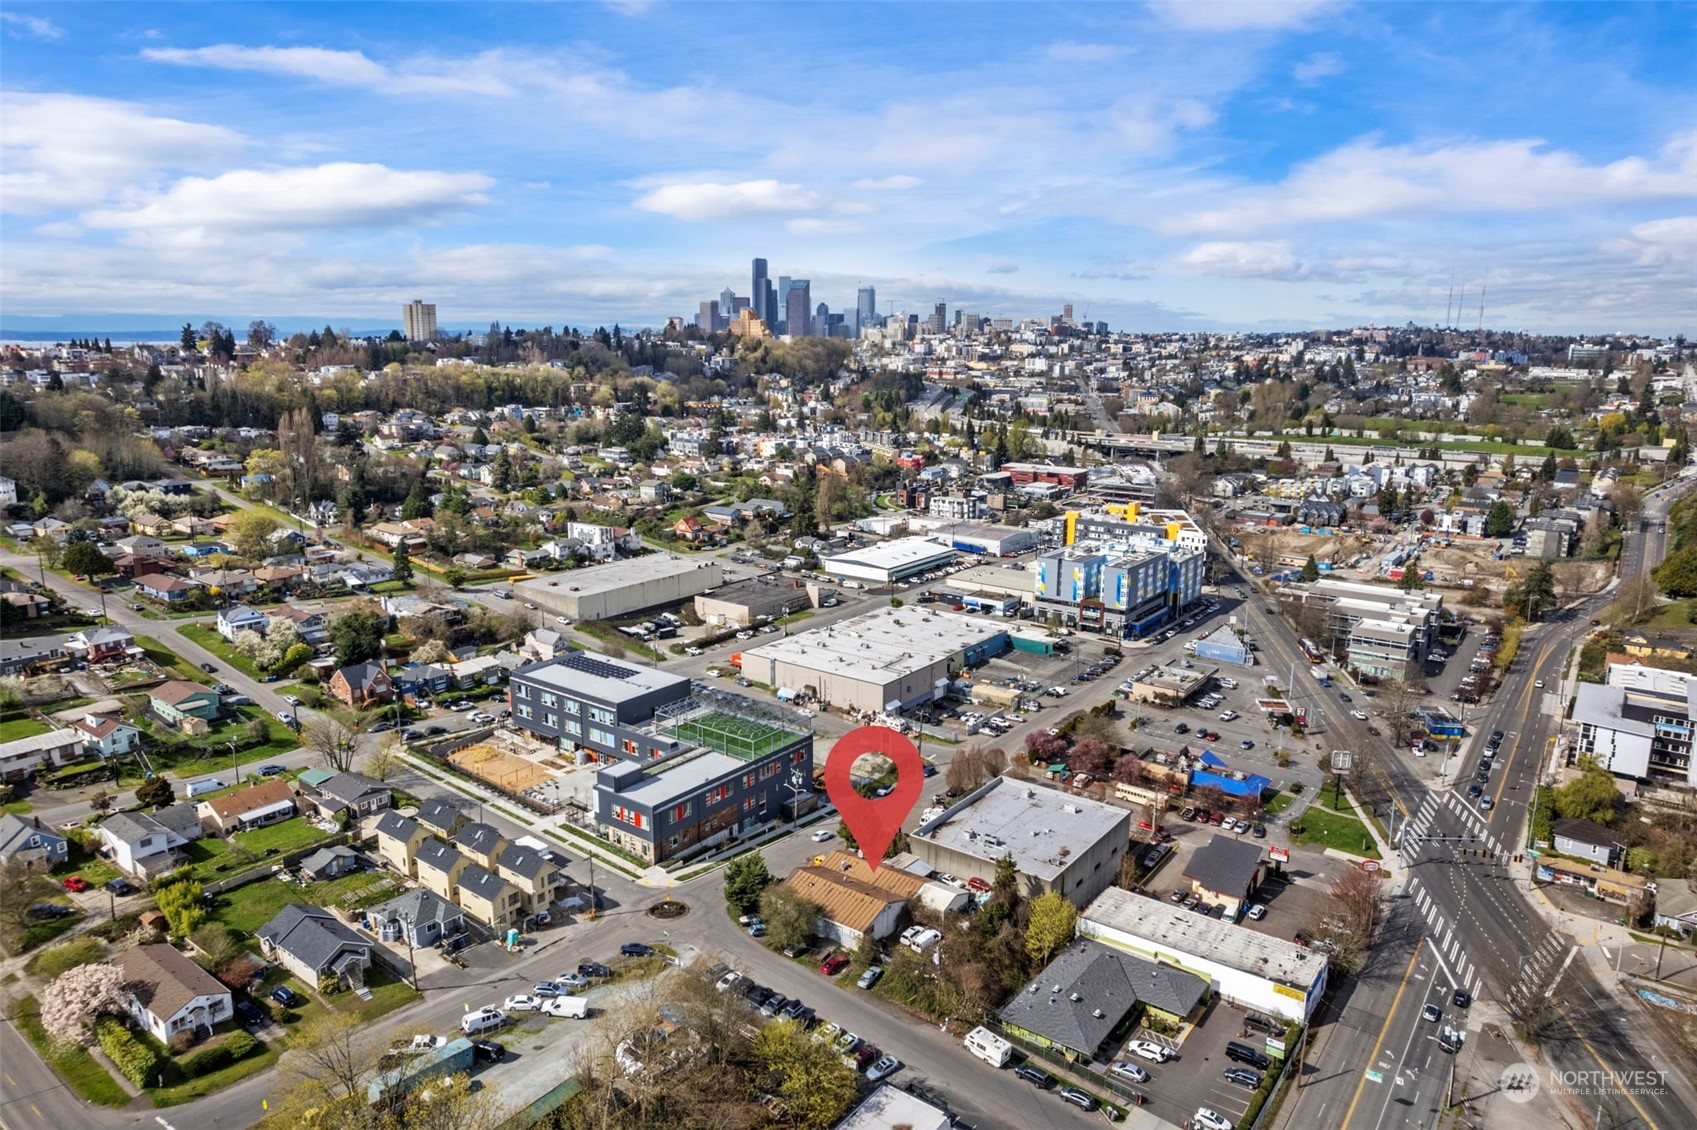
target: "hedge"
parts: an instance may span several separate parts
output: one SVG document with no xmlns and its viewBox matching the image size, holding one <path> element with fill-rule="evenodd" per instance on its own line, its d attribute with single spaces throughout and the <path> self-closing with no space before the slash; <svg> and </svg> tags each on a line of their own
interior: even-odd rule
<svg viewBox="0 0 1697 1130">
<path fill-rule="evenodd" d="M 96 1022 L 96 1034 L 99 1045 L 108 1058 L 126 1078 L 140 1088 L 158 1080 L 159 1058 L 151 1048 L 136 1038 L 121 1021 L 107 1016 Z"/>
</svg>

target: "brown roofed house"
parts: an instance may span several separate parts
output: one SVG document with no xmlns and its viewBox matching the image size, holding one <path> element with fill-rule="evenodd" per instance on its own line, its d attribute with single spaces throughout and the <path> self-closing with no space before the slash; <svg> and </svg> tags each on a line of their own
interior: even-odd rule
<svg viewBox="0 0 1697 1130">
<path fill-rule="evenodd" d="M 798 896 L 820 907 L 815 933 L 847 947 L 857 946 L 864 935 L 880 939 L 894 933 L 906 908 L 906 898 L 882 887 L 852 877 L 828 867 L 810 866 L 796 870 L 787 881 L 788 888 Z"/>
<path fill-rule="evenodd" d="M 297 811 L 292 783 L 283 779 L 275 778 L 262 783 L 204 803 L 213 824 L 222 832 L 240 831 L 275 823 L 292 817 Z"/>
<path fill-rule="evenodd" d="M 214 1024 L 233 1018 L 233 1001 L 229 990 L 187 956 L 168 944 L 139 945 L 115 955 L 111 960 L 123 970 L 128 992 L 128 1006 L 131 1017 L 160 1041 L 168 1044 L 177 1033 L 198 1031 L 211 1035 Z"/>
</svg>

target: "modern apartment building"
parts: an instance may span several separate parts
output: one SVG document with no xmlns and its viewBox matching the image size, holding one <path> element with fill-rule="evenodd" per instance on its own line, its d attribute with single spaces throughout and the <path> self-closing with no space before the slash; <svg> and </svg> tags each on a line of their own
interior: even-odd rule
<svg viewBox="0 0 1697 1130">
<path fill-rule="evenodd" d="M 562 656 L 521 667 L 509 677 L 509 702 L 512 725 L 575 756 L 582 762 L 621 760 L 657 760 L 669 753 L 642 729 L 660 708 L 688 698 L 691 689 L 688 677 L 575 650 Z"/>
<path fill-rule="evenodd" d="M 1308 584 L 1294 583 L 1279 588 L 1279 599 L 1291 604 L 1323 609 L 1322 645 L 1342 646 L 1344 662 L 1359 675 L 1409 681 L 1421 677 L 1428 653 L 1435 642 L 1443 606 L 1443 595 L 1420 590 L 1406 591 L 1365 583 L 1323 579 Z"/>
<path fill-rule="evenodd" d="M 438 335 L 436 305 L 415 299 L 403 308 L 404 335 L 408 341 L 431 341 Z"/>
<path fill-rule="evenodd" d="M 1610 664 L 1607 684 L 1580 683 L 1571 719 L 1576 732 L 1573 755 L 1592 757 L 1617 776 L 1697 787 L 1691 756 L 1693 720 L 1697 715 L 1697 675 L 1633 664 Z"/>
</svg>

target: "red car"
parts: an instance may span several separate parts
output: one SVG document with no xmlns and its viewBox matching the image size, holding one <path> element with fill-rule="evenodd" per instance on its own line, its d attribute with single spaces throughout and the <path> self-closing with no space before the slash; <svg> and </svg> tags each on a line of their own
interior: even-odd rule
<svg viewBox="0 0 1697 1130">
<path fill-rule="evenodd" d="M 966 881 L 969 889 L 981 893 L 987 893 L 991 891 L 991 885 L 986 881 L 977 877 L 971 877 Z"/>
<path fill-rule="evenodd" d="M 1209 823 L 1214 826 L 1221 826 L 1224 821 L 1224 813 L 1221 811 L 1215 811 L 1210 814 Z"/>
<path fill-rule="evenodd" d="M 849 958 L 842 954 L 832 954 L 823 961 L 820 967 L 821 973 L 827 976 L 834 976 L 840 972 L 849 965 Z"/>
<path fill-rule="evenodd" d="M 89 889 L 89 884 L 80 876 L 74 875 L 64 879 L 61 884 L 68 890 L 75 892 L 82 892 Z"/>
</svg>

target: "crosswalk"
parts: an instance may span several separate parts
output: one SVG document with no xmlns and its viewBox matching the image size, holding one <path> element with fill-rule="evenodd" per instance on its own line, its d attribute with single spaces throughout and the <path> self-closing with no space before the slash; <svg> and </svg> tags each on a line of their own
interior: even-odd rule
<svg viewBox="0 0 1697 1130">
<path fill-rule="evenodd" d="M 1427 847 L 1438 848 L 1484 850 L 1496 863 L 1507 864 L 1510 854 L 1496 835 L 1465 800 L 1452 792 L 1428 793 L 1415 813 L 1399 833 L 1396 845 L 1408 867 L 1416 864 Z M 1473 837 L 1471 843 L 1455 843 L 1451 832 L 1440 840 L 1433 826 L 1440 809 L 1455 817 L 1462 825 L 1461 835 Z"/>
<path fill-rule="evenodd" d="M 1571 962 L 1578 947 L 1554 929 L 1550 929 L 1528 953 L 1520 957 L 1520 967 L 1506 995 L 1506 1000 L 1510 1007 L 1518 1007 L 1541 993 L 1547 997 L 1553 992 L 1555 983 Z"/>
<path fill-rule="evenodd" d="M 1426 921 L 1430 929 L 1427 940 L 1454 988 L 1466 988 L 1473 997 L 1481 996 L 1483 984 L 1482 976 L 1463 946 L 1460 934 L 1439 907 L 1430 893 L 1421 883 L 1419 877 L 1409 880 L 1409 891 L 1417 910 Z"/>
</svg>

